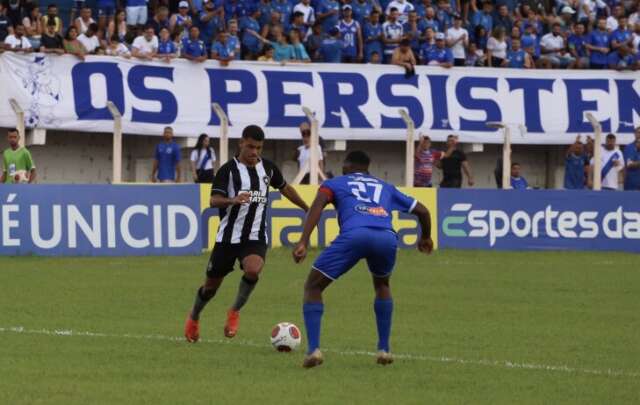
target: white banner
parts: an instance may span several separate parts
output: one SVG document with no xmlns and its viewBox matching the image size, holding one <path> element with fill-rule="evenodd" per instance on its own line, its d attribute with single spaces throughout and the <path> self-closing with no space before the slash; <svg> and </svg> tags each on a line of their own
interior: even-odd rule
<svg viewBox="0 0 640 405">
<path fill-rule="evenodd" d="M 89 57 L 83 62 L 72 56 L 26 55 L 5 52 L 0 55 L 0 127 L 15 126 L 15 116 L 7 100 L 14 97 L 26 111 L 26 126 L 90 132 L 111 132 L 113 124 L 105 102 L 112 100 L 123 114 L 123 130 L 129 134 L 161 135 L 164 126 L 172 126 L 177 136 L 198 136 L 201 132 L 217 135 L 218 121 L 211 108 L 211 102 L 219 102 L 229 115 L 231 137 L 238 137 L 244 125 L 255 124 L 265 127 L 268 139 L 296 139 L 300 136 L 297 127 L 305 119 L 300 106 L 306 106 L 315 111 L 324 139 L 403 140 L 407 136 L 398 109 L 408 110 L 419 132 L 428 133 L 434 140 L 444 140 L 451 132 L 460 135 L 463 142 L 499 143 L 503 139 L 497 131 L 486 127 L 486 121 L 502 121 L 514 124 L 513 143 L 564 144 L 572 142 L 577 134 L 586 134 L 593 131 L 584 116 L 589 111 L 602 123 L 603 131 L 618 133 L 620 143 L 630 142 L 634 126 L 640 125 L 640 76 L 634 72 L 594 71 L 524 70 L 510 69 L 417 67 L 415 76 L 406 79 L 402 68 L 388 65 L 318 64 L 280 64 L 249 62 L 233 62 L 229 67 L 220 67 L 216 61 L 198 63 L 182 60 L 149 63 L 113 57 Z M 526 131 L 517 130 L 526 125 Z"/>
</svg>

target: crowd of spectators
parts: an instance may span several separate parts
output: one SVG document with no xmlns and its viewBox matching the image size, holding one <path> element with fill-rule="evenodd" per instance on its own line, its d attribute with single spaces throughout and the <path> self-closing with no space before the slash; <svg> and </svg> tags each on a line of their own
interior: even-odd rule
<svg viewBox="0 0 640 405">
<path fill-rule="evenodd" d="M 198 62 L 213 58 L 225 65 L 237 59 L 283 62 L 390 63 L 402 65 L 410 76 L 416 65 L 509 67 L 514 68 L 546 68 L 637 69 L 640 64 L 640 0 L 414 0 L 170 0 L 98 0 L 93 8 L 82 0 L 72 2 L 70 24 L 65 25 L 55 3 L 42 8 L 33 0 L 1 0 L 0 5 L 0 40 L 4 50 L 69 53 L 81 58 L 89 54 L 102 54 L 144 59 L 159 58 L 167 61 L 179 57 Z"/>
</svg>

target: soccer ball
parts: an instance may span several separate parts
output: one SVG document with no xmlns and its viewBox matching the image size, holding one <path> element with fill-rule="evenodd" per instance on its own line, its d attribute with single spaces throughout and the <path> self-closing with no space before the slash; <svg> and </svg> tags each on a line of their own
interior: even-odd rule
<svg viewBox="0 0 640 405">
<path fill-rule="evenodd" d="M 301 334 L 299 328 L 292 323 L 282 322 L 274 326 L 271 333 L 271 343 L 278 352 L 289 352 L 294 350 L 301 344 Z"/>
</svg>

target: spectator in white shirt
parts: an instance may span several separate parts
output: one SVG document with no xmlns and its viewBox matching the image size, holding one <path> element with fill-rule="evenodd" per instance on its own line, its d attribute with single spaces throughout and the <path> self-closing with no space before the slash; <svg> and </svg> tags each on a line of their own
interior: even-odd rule
<svg viewBox="0 0 640 405">
<path fill-rule="evenodd" d="M 310 177 L 309 173 L 310 169 L 309 165 L 311 137 L 311 130 L 309 125 L 307 122 L 303 122 L 300 126 L 300 130 L 302 138 L 303 144 L 297 148 L 295 158 L 298 162 L 300 169 L 306 168 L 305 175 L 301 181 L 301 184 L 310 184 Z M 325 178 L 324 171 L 324 164 L 322 147 L 318 144 L 318 155 L 320 176 Z"/>
<path fill-rule="evenodd" d="M 619 19 L 625 16 L 624 8 L 620 4 L 613 6 L 611 13 L 607 19 L 607 23 L 606 24 L 607 30 L 610 34 L 619 28 Z"/>
<path fill-rule="evenodd" d="M 603 190 L 618 190 L 619 186 L 619 172 L 623 170 L 624 166 L 624 158 L 622 152 L 616 147 L 616 136 L 613 134 L 607 134 L 604 148 L 597 145 L 594 147 L 601 147 L 601 185 Z M 593 178 L 594 158 L 591 158 L 590 164 L 588 185 L 591 189 L 593 186 Z"/>
<path fill-rule="evenodd" d="M 79 35 L 77 39 L 84 47 L 86 51 L 86 54 L 94 54 L 99 53 L 101 47 L 99 39 L 96 34 L 99 26 L 95 23 L 89 25 L 86 33 Z"/>
<path fill-rule="evenodd" d="M 4 41 L 4 48 L 10 50 L 16 51 L 29 52 L 32 50 L 32 46 L 30 42 L 25 35 L 25 27 L 21 24 L 17 24 L 14 30 L 14 33 L 7 36 Z"/>
<path fill-rule="evenodd" d="M 506 32 L 504 27 L 499 26 L 493 29 L 492 35 L 487 42 L 487 63 L 489 67 L 501 67 L 503 63 L 506 59 L 507 53 L 507 44 L 505 38 Z"/>
<path fill-rule="evenodd" d="M 90 7 L 85 5 L 80 11 L 80 15 L 75 21 L 75 25 L 77 29 L 80 34 L 85 34 L 89 28 L 91 24 L 95 23 L 91 15 L 92 11 Z"/>
<path fill-rule="evenodd" d="M 296 5 L 293 10 L 294 13 L 298 11 L 304 14 L 304 23 L 309 27 L 314 24 L 316 20 L 314 8 L 310 4 L 310 0 L 301 0 L 301 2 Z"/>
<path fill-rule="evenodd" d="M 562 34 L 562 28 L 560 23 L 557 22 L 552 25 L 552 31 L 541 38 L 540 46 L 541 48 L 541 58 L 548 60 L 551 64 L 553 68 L 565 68 L 575 60 L 567 52 L 567 45 L 564 37 Z"/>
<path fill-rule="evenodd" d="M 454 18 L 454 22 L 453 26 L 447 30 L 447 44 L 449 48 L 451 48 L 454 60 L 454 66 L 465 66 L 466 56 L 465 50 L 468 46 L 469 42 L 469 36 L 468 31 L 464 28 L 462 28 L 462 18 L 456 15 Z"/>
<path fill-rule="evenodd" d="M 191 153 L 190 159 L 193 178 L 195 183 L 212 183 L 214 178 L 214 166 L 217 159 L 214 149 L 210 145 L 210 137 L 206 134 L 201 134 L 198 139 L 197 143 Z"/>
<path fill-rule="evenodd" d="M 158 48 L 158 39 L 152 26 L 147 26 L 144 31 L 143 35 L 136 37 L 132 45 L 132 55 L 137 58 L 150 60 L 156 55 Z"/>
<path fill-rule="evenodd" d="M 387 6 L 385 13 L 388 17 L 390 14 L 392 9 L 395 8 L 399 11 L 398 21 L 401 25 L 408 21 L 408 16 L 409 12 L 414 10 L 414 6 L 406 0 L 392 0 Z"/>
</svg>

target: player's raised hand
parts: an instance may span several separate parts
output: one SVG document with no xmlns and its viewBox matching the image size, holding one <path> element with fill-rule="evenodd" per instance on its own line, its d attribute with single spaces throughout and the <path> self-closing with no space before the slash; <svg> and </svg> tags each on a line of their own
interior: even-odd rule
<svg viewBox="0 0 640 405">
<path fill-rule="evenodd" d="M 294 261 L 297 263 L 303 262 L 306 257 L 307 253 L 307 248 L 305 244 L 303 243 L 298 243 L 294 249 L 292 253 Z"/>
<path fill-rule="evenodd" d="M 233 204 L 236 205 L 245 204 L 249 202 L 250 200 L 250 194 L 247 192 L 246 192 L 238 194 L 236 197 L 233 198 Z"/>
<path fill-rule="evenodd" d="M 431 238 L 430 237 L 428 238 L 420 238 L 418 242 L 418 250 L 424 253 L 429 254 L 433 251 L 433 242 Z"/>
</svg>

